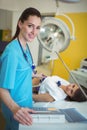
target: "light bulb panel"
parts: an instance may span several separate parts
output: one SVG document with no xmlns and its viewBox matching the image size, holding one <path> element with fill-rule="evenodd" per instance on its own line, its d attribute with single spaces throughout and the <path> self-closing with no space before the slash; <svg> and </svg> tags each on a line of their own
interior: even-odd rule
<svg viewBox="0 0 87 130">
<path fill-rule="evenodd" d="M 42 24 L 39 35 L 38 34 L 38 38 L 40 42 L 43 46 L 44 48 L 51 52 L 54 48 L 54 51 L 59 52 L 61 52 L 65 50 L 68 46 L 70 42 L 70 32 L 68 26 L 61 20 L 57 18 L 51 17 L 46 17 L 42 20 Z"/>
</svg>

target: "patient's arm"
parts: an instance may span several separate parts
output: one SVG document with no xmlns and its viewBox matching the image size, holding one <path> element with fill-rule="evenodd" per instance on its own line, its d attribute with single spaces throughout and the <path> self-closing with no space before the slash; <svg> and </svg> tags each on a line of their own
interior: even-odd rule
<svg viewBox="0 0 87 130">
<path fill-rule="evenodd" d="M 40 82 L 40 78 L 33 78 L 32 81 L 33 86 L 36 85 L 38 85 Z"/>
<path fill-rule="evenodd" d="M 44 94 L 33 94 L 33 100 L 37 102 L 53 102 L 55 99 L 50 95 L 48 94 L 50 93 L 46 93 Z"/>
<path fill-rule="evenodd" d="M 36 75 L 40 75 L 32 78 L 32 82 L 33 86 L 36 85 L 37 85 L 44 80 L 47 76 L 43 74 L 38 74 Z"/>
</svg>

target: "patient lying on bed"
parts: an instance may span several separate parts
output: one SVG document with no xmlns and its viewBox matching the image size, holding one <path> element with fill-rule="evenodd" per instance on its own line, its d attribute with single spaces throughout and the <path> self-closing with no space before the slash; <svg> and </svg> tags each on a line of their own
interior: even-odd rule
<svg viewBox="0 0 87 130">
<path fill-rule="evenodd" d="M 61 78 L 62 77 L 54 76 L 49 76 L 45 78 L 42 82 L 39 87 L 33 88 L 33 89 L 37 91 L 37 93 L 33 93 L 33 100 L 37 102 L 37 101 L 40 102 L 50 102 L 64 100 L 76 101 L 80 102 L 85 101 L 87 100 L 86 98 L 80 89 L 76 84 L 71 84 L 67 81 Z M 37 80 L 34 82 L 38 82 L 38 78 Z"/>
</svg>

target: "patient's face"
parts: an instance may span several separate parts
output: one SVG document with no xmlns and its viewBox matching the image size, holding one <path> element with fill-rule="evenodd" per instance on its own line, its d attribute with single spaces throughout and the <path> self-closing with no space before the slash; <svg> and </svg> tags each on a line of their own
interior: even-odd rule
<svg viewBox="0 0 87 130">
<path fill-rule="evenodd" d="M 75 92 L 79 87 L 75 84 L 71 84 L 67 85 L 65 90 L 66 94 L 70 96 L 71 98 L 73 96 Z"/>
</svg>

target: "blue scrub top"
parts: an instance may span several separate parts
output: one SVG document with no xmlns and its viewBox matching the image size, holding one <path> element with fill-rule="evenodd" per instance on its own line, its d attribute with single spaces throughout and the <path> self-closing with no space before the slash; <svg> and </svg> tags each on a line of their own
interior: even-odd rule
<svg viewBox="0 0 87 130">
<path fill-rule="evenodd" d="M 7 89 L 9 92 L 13 100 L 18 104 L 23 107 L 30 107 L 31 109 L 32 105 L 32 67 L 31 69 L 32 61 L 31 56 L 28 50 L 26 50 L 26 52 L 24 53 L 26 53 L 28 57 L 29 63 L 26 61 L 23 55 L 23 53 L 17 39 L 14 40 L 6 46 L 6 47 L 3 53 L 0 57 L 0 87 L 3 88 Z"/>
</svg>

